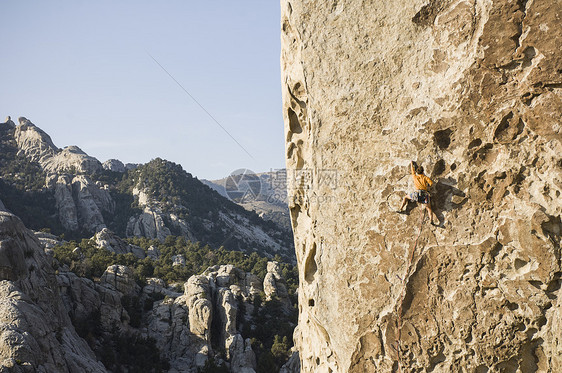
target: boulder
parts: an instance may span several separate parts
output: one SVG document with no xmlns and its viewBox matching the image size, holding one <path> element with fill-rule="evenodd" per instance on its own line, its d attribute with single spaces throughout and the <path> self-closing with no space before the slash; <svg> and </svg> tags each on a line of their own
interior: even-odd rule
<svg viewBox="0 0 562 373">
<path fill-rule="evenodd" d="M 279 372 L 280 373 L 300 373 L 300 362 L 299 355 L 298 351 L 293 351 L 290 358 L 289 359 L 281 368 Z"/>
<path fill-rule="evenodd" d="M 239 333 L 232 337 L 234 338 L 229 348 L 230 362 L 230 369 L 232 373 L 255 373 L 256 365 L 257 367 L 255 354 L 251 347 L 251 341 L 248 337 L 245 341 Z"/>
</svg>

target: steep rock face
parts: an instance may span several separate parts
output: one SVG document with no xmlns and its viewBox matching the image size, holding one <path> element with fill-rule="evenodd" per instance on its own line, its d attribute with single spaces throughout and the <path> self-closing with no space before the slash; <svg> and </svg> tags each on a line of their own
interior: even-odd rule
<svg viewBox="0 0 562 373">
<path fill-rule="evenodd" d="M 562 105 L 562 2 L 545 0 L 523 1 L 347 1 L 319 2 L 282 0 L 282 81 L 288 170 L 295 171 L 288 190 L 297 259 L 300 267 L 299 324 L 295 336 L 304 372 L 418 371 L 559 371 L 562 360 L 560 349 L 560 263 L 562 167 L 561 119 Z M 419 208 L 409 207 L 407 215 L 396 214 L 402 198 L 410 189 L 409 162 L 415 159 L 435 181 L 432 203 L 440 222 L 440 228 L 420 224 Z"/>
<path fill-rule="evenodd" d="M 113 213 L 115 208 L 115 204 L 110 194 L 108 187 L 99 183 L 93 182 L 87 175 L 72 175 L 64 174 L 58 175 L 54 174 L 47 177 L 46 183 L 47 187 L 53 189 L 60 221 L 65 228 L 69 230 L 85 229 L 91 231 L 97 231 L 106 227 L 103 217 L 103 212 Z"/>
<path fill-rule="evenodd" d="M 17 217 L 5 212 L 0 212 L 0 266 L 1 270 L 0 283 L 0 364 L 2 371 L 19 372 L 105 372 L 103 365 L 96 360 L 93 353 L 84 340 L 77 335 L 68 317 L 60 300 L 55 276 L 46 256 L 32 232 L 28 231 Z"/>
<path fill-rule="evenodd" d="M 73 171 L 91 173 L 101 169 L 102 165 L 97 159 L 88 155 L 76 146 L 69 146 L 61 150 L 56 147 L 52 141 L 49 135 L 35 125 L 25 117 L 20 117 L 19 120 L 20 125 L 16 127 L 14 136 L 17 144 L 21 152 L 26 155 L 29 159 L 40 164 L 49 173 L 56 173 Z"/>
<path fill-rule="evenodd" d="M 52 141 L 49 135 L 29 121 L 26 117 L 20 117 L 18 120 L 20 125 L 16 127 L 14 137 L 19 148 L 30 160 L 43 164 L 55 155 L 59 150 Z"/>
<path fill-rule="evenodd" d="M 13 137 L 19 153 L 24 155 L 32 162 L 37 162 L 47 176 L 45 184 L 54 194 L 59 215 L 59 219 L 65 229 L 72 231 L 82 229 L 90 231 L 96 231 L 105 227 L 102 212 L 113 213 L 115 204 L 110 195 L 108 186 L 92 181 L 86 174 L 91 174 L 102 169 L 101 163 L 93 157 L 89 156 L 76 146 L 69 146 L 61 150 L 55 146 L 48 134 L 23 117 L 20 117 L 18 126 L 13 130 Z"/>
<path fill-rule="evenodd" d="M 163 241 L 167 236 L 171 235 L 171 231 L 165 224 L 163 218 L 164 214 L 159 206 L 157 202 L 151 200 L 148 194 L 142 190 L 135 188 L 133 191 L 133 195 L 137 197 L 139 205 L 143 207 L 143 211 L 140 215 L 131 217 L 128 222 L 126 230 L 127 236 L 142 236 Z"/>
<path fill-rule="evenodd" d="M 255 356 L 251 348 L 250 340 L 244 340 L 238 331 L 237 320 L 239 305 L 243 302 L 246 313 L 241 315 L 243 319 L 251 314 L 253 308 L 251 301 L 261 291 L 262 286 L 257 276 L 243 271 L 231 265 L 224 265 L 209 268 L 204 274 L 197 276 L 192 276 L 185 285 L 187 306 L 189 310 L 189 325 L 192 335 L 197 338 L 194 342 L 194 347 L 198 346 L 199 351 L 194 359 L 197 366 L 202 366 L 206 360 L 206 356 L 211 350 L 211 325 L 213 321 L 219 326 L 220 334 L 218 338 L 220 347 L 226 352 L 226 357 L 230 364 L 231 371 L 237 373 L 250 373 L 255 372 L 256 365 Z"/>
<path fill-rule="evenodd" d="M 280 266 L 278 262 L 272 261 L 267 263 L 267 273 L 264 278 L 263 287 L 266 298 L 266 300 L 270 300 L 276 296 L 285 306 L 287 311 L 290 309 L 291 305 L 291 301 L 290 301 L 285 280 L 282 275 Z"/>
</svg>

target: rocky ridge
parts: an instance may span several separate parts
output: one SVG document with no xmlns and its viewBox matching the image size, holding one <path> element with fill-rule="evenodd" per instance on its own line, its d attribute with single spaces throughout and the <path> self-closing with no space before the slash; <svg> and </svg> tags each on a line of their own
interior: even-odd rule
<svg viewBox="0 0 562 373">
<path fill-rule="evenodd" d="M 55 273 L 51 268 L 48 258 L 34 235 L 26 229 L 18 218 L 7 212 L 0 210 L 0 372 L 106 372 L 104 366 L 98 361 L 86 342 L 78 336 L 60 300 Z"/>
<path fill-rule="evenodd" d="M 146 165 L 124 164 L 118 160 L 112 159 L 102 164 L 75 146 L 69 146 L 63 149 L 56 147 L 48 134 L 24 117 L 20 117 L 17 127 L 9 117 L 0 126 L 0 152 L 9 156 L 0 166 L 5 172 L 0 177 L 0 195 L 8 195 L 9 207 L 17 208 L 19 216 L 35 229 L 49 228 L 56 234 L 66 233 L 73 237 L 88 237 L 92 234 L 109 228 L 120 236 L 156 238 L 161 241 L 171 235 L 182 236 L 191 241 L 201 241 L 217 247 L 224 245 L 228 248 L 247 251 L 258 249 L 273 257 L 276 253 L 288 258 L 293 257 L 289 233 L 239 208 L 236 204 L 221 198 L 179 167 L 167 161 L 156 159 Z M 166 179 L 166 193 L 160 194 L 162 180 Z M 43 209 L 37 212 L 37 205 Z M 45 183 L 40 182 L 43 176 Z"/>
<path fill-rule="evenodd" d="M 561 232 L 562 152 L 562 70 L 562 3 L 544 0 L 452 1 L 348 1 L 318 2 L 282 0 L 282 48 L 281 58 L 287 169 L 304 172 L 290 189 L 289 202 L 300 274 L 298 331 L 294 334 L 304 372 L 522 371 L 559 372 L 562 368 L 560 337 Z M 409 206 L 407 215 L 396 214 L 402 198 L 410 189 L 409 161 L 416 160 L 434 181 L 432 204 L 440 223 L 438 228 L 423 224 L 416 208 Z M 323 182 L 322 175 L 327 170 L 337 171 L 337 185 Z"/>
</svg>

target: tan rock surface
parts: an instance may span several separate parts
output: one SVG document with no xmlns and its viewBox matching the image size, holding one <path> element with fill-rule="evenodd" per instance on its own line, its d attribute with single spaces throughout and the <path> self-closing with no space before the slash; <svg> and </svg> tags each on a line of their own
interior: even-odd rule
<svg viewBox="0 0 562 373">
<path fill-rule="evenodd" d="M 562 168 L 562 21 L 561 0 L 499 1 L 480 0 L 380 1 L 339 0 L 324 2 L 282 0 L 282 79 L 290 207 L 300 274 L 299 325 L 295 335 L 303 372 L 350 372 L 431 371 L 436 372 L 469 371 L 558 372 L 562 363 L 560 351 L 561 214 Z M 441 228 L 424 225 L 414 253 L 420 222 L 419 207 L 404 215 L 396 214 L 402 197 L 410 190 L 409 161 L 416 160 L 436 182 L 432 200 Z"/>
</svg>

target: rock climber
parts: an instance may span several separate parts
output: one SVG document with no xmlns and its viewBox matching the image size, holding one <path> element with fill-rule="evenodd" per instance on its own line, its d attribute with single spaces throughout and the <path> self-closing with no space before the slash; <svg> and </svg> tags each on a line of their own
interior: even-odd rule
<svg viewBox="0 0 562 373">
<path fill-rule="evenodd" d="M 404 212 L 404 208 L 409 201 L 419 202 L 428 213 L 430 217 L 431 224 L 435 225 L 433 217 L 434 215 L 431 208 L 430 194 L 429 193 L 428 188 L 433 185 L 433 181 L 429 177 L 424 174 L 424 170 L 422 166 L 418 166 L 415 161 L 411 161 L 410 167 L 413 180 L 414 184 L 416 190 L 403 198 L 402 204 L 398 212 L 402 213 Z"/>
</svg>

